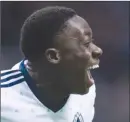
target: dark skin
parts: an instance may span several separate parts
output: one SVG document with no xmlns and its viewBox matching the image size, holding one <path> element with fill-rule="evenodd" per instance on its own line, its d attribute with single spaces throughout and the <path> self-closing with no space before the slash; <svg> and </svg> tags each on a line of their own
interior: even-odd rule
<svg viewBox="0 0 130 122">
<path fill-rule="evenodd" d="M 99 64 L 99 57 L 102 53 L 102 50 L 98 47 L 92 42 L 92 31 L 90 27 L 86 21 L 82 18 L 77 15 L 65 22 L 66 27 L 61 31 L 57 34 L 54 40 L 54 48 L 48 48 L 39 59 L 35 62 L 28 62 L 26 67 L 30 75 L 33 79 L 35 79 L 37 86 L 38 89 L 41 94 L 41 98 L 39 98 L 42 103 L 50 109 L 55 112 L 62 108 L 65 104 L 70 94 L 84 94 L 88 93 L 91 86 L 88 82 L 88 78 L 86 74 L 86 69 L 90 66 L 94 65 L 95 64 Z"/>
</svg>

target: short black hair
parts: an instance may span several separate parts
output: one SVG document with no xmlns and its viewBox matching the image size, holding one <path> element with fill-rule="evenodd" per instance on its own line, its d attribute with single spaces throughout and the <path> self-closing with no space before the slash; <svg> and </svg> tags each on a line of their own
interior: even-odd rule
<svg viewBox="0 0 130 122">
<path fill-rule="evenodd" d="M 29 16 L 25 21 L 21 29 L 20 40 L 20 46 L 21 50 L 27 60 L 34 61 L 38 59 L 43 53 L 47 48 L 51 48 L 52 44 L 53 44 L 53 40 L 56 34 L 64 24 L 67 20 L 75 15 L 76 15 L 76 13 L 73 9 L 60 6 L 51 6 L 43 8 L 39 10 L 38 10 Z"/>
</svg>

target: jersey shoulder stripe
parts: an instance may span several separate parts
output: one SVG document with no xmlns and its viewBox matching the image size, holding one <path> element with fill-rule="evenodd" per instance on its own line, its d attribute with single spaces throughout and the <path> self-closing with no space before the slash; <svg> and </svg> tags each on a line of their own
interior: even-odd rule
<svg viewBox="0 0 130 122">
<path fill-rule="evenodd" d="M 21 72 L 22 71 L 16 70 L 3 70 L 2 72 L 1 70 L 1 75 L 0 84 L 1 82 L 0 86 L 1 88 L 6 87 L 10 87 L 19 83 L 23 82 L 24 81 L 24 77 Z"/>
<path fill-rule="evenodd" d="M 2 70 L 0 76 L 2 76 L 15 72 L 20 70 L 13 70 L 9 69 L 11 70 Z"/>
</svg>

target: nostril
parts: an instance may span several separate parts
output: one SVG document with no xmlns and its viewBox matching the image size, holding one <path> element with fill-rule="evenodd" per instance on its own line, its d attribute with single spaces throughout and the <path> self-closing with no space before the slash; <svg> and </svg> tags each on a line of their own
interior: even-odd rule
<svg viewBox="0 0 130 122">
<path fill-rule="evenodd" d="M 92 52 L 93 59 L 94 58 L 98 58 L 102 55 L 102 51 L 96 51 Z"/>
</svg>

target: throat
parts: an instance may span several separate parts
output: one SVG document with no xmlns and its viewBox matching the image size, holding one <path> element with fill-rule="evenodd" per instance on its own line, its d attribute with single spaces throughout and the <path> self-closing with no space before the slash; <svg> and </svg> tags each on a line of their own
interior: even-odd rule
<svg viewBox="0 0 130 122">
<path fill-rule="evenodd" d="M 38 100 L 39 98 L 39 101 L 49 109 L 54 112 L 57 112 L 64 107 L 65 103 L 66 104 L 69 97 L 69 95 L 65 96 L 63 96 L 65 95 L 61 96 L 58 94 L 56 95 L 52 94 L 54 95 L 49 95 L 49 93 L 47 94 L 45 94 L 43 90 L 39 90 L 40 93 L 38 94 L 40 94 Z"/>
<path fill-rule="evenodd" d="M 68 99 L 69 98 L 65 98 L 61 101 L 57 102 L 49 101 L 45 103 L 43 100 L 43 103 L 46 107 L 47 105 L 47 109 L 48 108 L 54 112 L 57 112 L 64 107 Z"/>
</svg>

